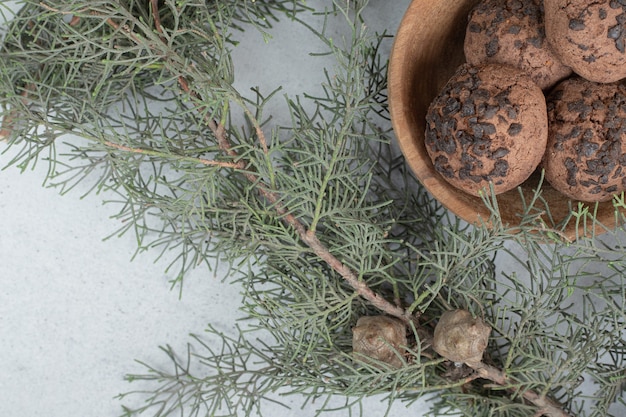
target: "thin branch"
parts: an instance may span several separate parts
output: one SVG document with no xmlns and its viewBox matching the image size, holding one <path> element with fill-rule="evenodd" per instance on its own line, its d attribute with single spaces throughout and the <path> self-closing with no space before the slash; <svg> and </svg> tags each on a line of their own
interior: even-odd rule
<svg viewBox="0 0 626 417">
<path fill-rule="evenodd" d="M 538 394 L 534 391 L 531 390 L 521 391 L 521 396 L 526 400 L 538 407 L 539 409 L 536 415 L 540 416 L 557 417 L 573 417 L 563 409 L 562 406 L 553 400 L 544 396 Z M 502 370 L 481 362 L 479 363 L 467 363 L 467 365 L 474 369 L 479 376 L 489 380 L 501 386 L 506 386 L 512 383 Z"/>
<path fill-rule="evenodd" d="M 151 6 L 154 23 L 156 29 L 158 33 L 162 35 L 163 34 L 163 30 L 161 24 L 159 11 L 158 0 L 151 0 Z"/>
<path fill-rule="evenodd" d="M 109 141 L 105 141 L 104 144 L 109 147 L 126 152 L 169 158 L 173 158 L 195 162 L 209 166 L 217 166 L 225 168 L 238 169 L 239 165 L 231 162 L 211 160 L 206 159 L 168 154 L 152 150 L 138 148 L 134 148 L 114 143 Z"/>
<path fill-rule="evenodd" d="M 14 122 L 19 120 L 19 114 L 16 109 L 12 109 L 7 111 L 4 115 L 3 119 L 0 123 L 0 141 L 6 141 L 13 131 L 14 127 Z M 28 84 L 20 93 L 22 102 L 26 107 L 28 94 L 34 90 L 33 84 Z"/>
<path fill-rule="evenodd" d="M 0 125 L 0 141 L 6 141 L 13 131 L 13 123 L 16 117 L 15 111 L 8 111 L 4 116 Z"/>
</svg>

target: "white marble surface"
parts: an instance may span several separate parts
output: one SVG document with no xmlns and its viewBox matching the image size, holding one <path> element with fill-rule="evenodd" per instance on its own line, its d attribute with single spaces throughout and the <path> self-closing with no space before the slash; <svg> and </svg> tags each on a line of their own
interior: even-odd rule
<svg viewBox="0 0 626 417">
<path fill-rule="evenodd" d="M 0 172 L 0 417 L 113 417 L 121 414 L 121 404 L 114 396 L 134 388 L 122 379 L 126 373 L 144 370 L 134 360 L 139 359 L 154 365 L 169 365 L 157 346 L 168 344 L 182 352 L 187 344 L 189 333 L 202 333 L 209 322 L 224 332 L 232 331 L 240 298 L 239 288 L 221 281 L 225 271 L 198 269 L 186 277 L 182 299 L 170 287 L 171 274 L 164 273 L 166 262 L 153 262 L 156 253 L 143 254 L 130 261 L 137 245 L 131 234 L 102 241 L 119 226 L 111 217 L 115 208 L 101 204 L 108 196 L 93 194 L 80 198 L 87 188 L 87 183 L 62 197 L 56 190 L 42 187 L 46 167 L 42 164 L 21 174 L 14 166 Z M 292 36 L 293 29 L 277 31 L 275 39 L 266 45 L 258 37 L 246 38 L 235 55 L 239 86 L 257 86 L 260 79 L 265 88 L 283 85 L 287 94 L 301 93 L 321 80 L 321 64 L 309 57 L 305 46 L 314 45 L 315 40 Z M 387 28 L 393 34 L 409 1 L 372 0 L 370 8 L 374 26 Z M 300 411 L 298 397 L 286 399 L 297 410 L 267 409 L 266 416 L 296 415 L 304 417 L 314 415 L 316 404 L 309 405 Z M 366 401 L 365 416 L 382 416 L 386 407 L 377 397 Z M 4 167 L 14 152 L 0 142 L 0 166 Z M 417 416 L 425 414 L 428 407 L 419 402 L 411 406 L 410 415 Z M 391 416 L 406 412 L 403 404 L 395 404 Z"/>
</svg>

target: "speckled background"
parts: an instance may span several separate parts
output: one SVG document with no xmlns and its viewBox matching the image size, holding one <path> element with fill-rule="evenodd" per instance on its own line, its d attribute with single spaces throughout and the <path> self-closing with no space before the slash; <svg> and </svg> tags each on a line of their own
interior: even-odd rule
<svg viewBox="0 0 626 417">
<path fill-rule="evenodd" d="M 143 253 L 130 261 L 137 245 L 132 235 L 102 241 L 120 226 L 111 218 L 116 208 L 102 204 L 110 195 L 92 195 L 80 198 L 90 185 L 82 184 L 66 196 L 59 196 L 56 190 L 42 187 L 46 167 L 42 164 L 22 174 L 14 167 L 0 172 L 0 417 L 113 417 L 122 414 L 121 403 L 113 397 L 128 390 L 141 388 L 140 383 L 128 384 L 122 379 L 126 373 L 144 371 L 135 358 L 163 368 L 171 365 L 157 346 L 168 344 L 183 353 L 190 333 L 202 333 L 208 322 L 227 333 L 234 328 L 240 296 L 238 286 L 220 282 L 227 271 L 220 269 L 210 272 L 202 267 L 187 276 L 181 299 L 176 289 L 171 291 L 169 282 L 175 275 L 164 273 L 168 260 L 153 262 L 158 253 Z M 267 92 L 282 84 L 284 94 L 297 94 L 314 89 L 323 78 L 323 60 L 308 56 L 309 51 L 322 50 L 318 41 L 295 24 L 286 22 L 277 25 L 274 39 L 266 44 L 255 31 L 245 35 L 234 56 L 239 88 L 258 86 Z M 394 33 L 410 0 L 372 0 L 370 4 L 371 26 Z M 295 409 L 266 408 L 265 416 L 313 416 L 317 407 L 313 402 L 300 411 L 300 398 L 288 397 L 283 400 Z M 382 416 L 387 407 L 380 396 L 366 400 L 364 416 Z M 0 166 L 4 167 L 16 152 L 0 142 Z M 410 416 L 426 415 L 428 407 L 418 401 L 410 407 Z M 274 111 L 266 108 L 266 113 L 285 114 L 285 101 L 278 97 Z M 403 404 L 397 403 L 389 415 L 401 415 L 407 412 Z M 308 4 L 329 4 L 324 1 L 306 0 Z"/>
</svg>

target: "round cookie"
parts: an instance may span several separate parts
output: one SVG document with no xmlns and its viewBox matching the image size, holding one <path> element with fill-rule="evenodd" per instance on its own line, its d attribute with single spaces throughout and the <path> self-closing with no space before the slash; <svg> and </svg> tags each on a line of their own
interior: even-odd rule
<svg viewBox="0 0 626 417">
<path fill-rule="evenodd" d="M 626 0 L 599 0 L 591 2 L 587 0 L 544 0 L 546 38 L 561 61 L 579 75 L 591 81 L 606 83 L 614 82 L 626 77 Z"/>
<path fill-rule="evenodd" d="M 523 70 L 497 64 L 474 66 L 466 63 L 460 66 L 430 105 L 426 117 L 425 146 L 435 168 L 449 184 L 476 196 L 484 189 L 488 190 L 491 182 L 496 194 L 511 190 L 526 180 L 541 161 L 547 141 L 547 118 L 545 98 L 541 90 Z"/>
<path fill-rule="evenodd" d="M 517 0 L 483 0 L 470 11 L 464 44 L 465 60 L 472 65 L 477 65 L 490 62 L 509 65 L 525 70 L 538 85 L 545 91 L 573 73 L 570 68 L 562 64 L 552 51 L 545 37 L 543 5 L 541 0 L 531 0 L 524 2 Z"/>
<path fill-rule="evenodd" d="M 626 190 L 626 86 L 620 83 L 604 84 L 597 83 L 578 77 L 574 77 L 558 84 L 547 98 L 549 133 L 547 148 L 543 163 L 546 179 L 554 188 L 572 199 L 590 202 L 610 200 L 614 194 Z"/>
</svg>

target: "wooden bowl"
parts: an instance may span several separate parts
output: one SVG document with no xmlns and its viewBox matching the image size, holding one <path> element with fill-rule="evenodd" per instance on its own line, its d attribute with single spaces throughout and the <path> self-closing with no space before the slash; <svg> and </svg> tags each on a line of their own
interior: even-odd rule
<svg viewBox="0 0 626 417">
<path fill-rule="evenodd" d="M 412 171 L 428 191 L 449 210 L 469 223 L 488 222 L 491 213 L 481 198 L 470 195 L 457 189 L 445 181 L 435 170 L 424 145 L 425 117 L 429 105 L 460 64 L 464 63 L 463 45 L 468 13 L 479 0 L 413 0 L 403 18 L 396 36 L 390 58 L 389 74 L 389 100 L 392 122 L 401 149 Z M 590 205 L 590 210 L 594 210 L 596 219 L 600 224 L 593 222 L 584 227 L 570 216 L 571 210 L 578 207 L 578 202 L 567 198 L 543 181 L 540 200 L 534 203 L 535 211 L 542 214 L 546 227 L 557 229 L 568 239 L 572 240 L 584 235 L 599 234 L 607 230 L 603 225 L 611 228 L 615 227 L 615 210 L 612 201 Z M 503 223 L 512 226 L 518 225 L 540 182 L 539 171 L 518 188 L 498 195 L 497 200 Z"/>
</svg>

